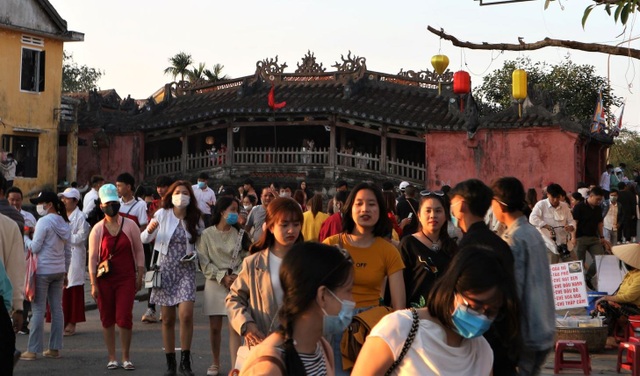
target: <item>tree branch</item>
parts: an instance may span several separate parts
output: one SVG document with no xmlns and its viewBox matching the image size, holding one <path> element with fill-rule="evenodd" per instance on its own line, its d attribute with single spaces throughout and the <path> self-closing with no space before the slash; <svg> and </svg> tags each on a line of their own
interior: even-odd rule
<svg viewBox="0 0 640 376">
<path fill-rule="evenodd" d="M 640 50 L 595 43 L 587 43 L 575 41 L 546 38 L 542 40 L 532 43 L 526 43 L 519 37 L 520 44 L 496 43 L 492 43 L 482 42 L 481 44 L 465 41 L 461 41 L 455 37 L 444 32 L 444 29 L 438 30 L 428 25 L 427 30 L 445 40 L 451 41 L 454 46 L 477 50 L 523 51 L 530 50 L 536 50 L 548 47 L 560 47 L 589 52 L 594 52 L 622 56 L 626 56 L 640 60 Z"/>
</svg>

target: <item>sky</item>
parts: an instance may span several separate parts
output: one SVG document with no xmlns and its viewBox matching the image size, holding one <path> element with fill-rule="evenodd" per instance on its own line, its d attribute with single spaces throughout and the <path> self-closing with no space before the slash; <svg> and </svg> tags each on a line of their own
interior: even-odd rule
<svg viewBox="0 0 640 376">
<path fill-rule="evenodd" d="M 293 72 L 305 53 L 310 50 L 328 71 L 334 70 L 331 66 L 349 51 L 365 58 L 369 70 L 395 74 L 401 70 L 432 70 L 431 57 L 441 52 L 450 58 L 449 70 L 456 71 L 462 69 L 470 72 L 473 87 L 481 85 L 483 76 L 502 67 L 505 60 L 513 60 L 521 56 L 554 64 L 561 63 L 568 54 L 574 63 L 595 65 L 598 75 L 609 78 L 615 94 L 627 101 L 622 126 L 640 131 L 640 60 L 558 48 L 520 52 L 476 51 L 455 47 L 427 31 L 428 24 L 466 41 L 516 43 L 520 36 L 526 42 L 534 42 L 547 37 L 615 45 L 639 34 L 640 26 L 634 31 L 636 19 L 631 16 L 626 30 L 599 8 L 592 12 L 583 30 L 581 20 L 587 1 L 556 0 L 544 11 L 544 0 L 481 7 L 478 0 L 418 0 L 412 1 L 348 0 L 274 0 L 268 1 L 242 0 L 222 1 L 200 0 L 49 0 L 68 25 L 68 29 L 85 33 L 85 41 L 64 45 L 77 63 L 100 69 L 106 72 L 97 85 L 102 89 L 115 89 L 123 97 L 146 98 L 173 79 L 163 71 L 170 65 L 168 58 L 182 51 L 192 54 L 195 63 L 204 62 L 210 68 L 217 63 L 224 65 L 223 73 L 235 78 L 254 74 L 257 61 L 276 56 L 289 67 L 284 72 Z M 622 44 L 638 49 L 640 44 L 638 40 Z"/>
</svg>

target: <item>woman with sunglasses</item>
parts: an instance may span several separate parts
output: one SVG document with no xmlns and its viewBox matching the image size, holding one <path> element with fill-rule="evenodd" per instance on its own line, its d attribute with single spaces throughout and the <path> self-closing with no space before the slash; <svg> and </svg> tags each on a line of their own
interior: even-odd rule
<svg viewBox="0 0 640 376">
<path fill-rule="evenodd" d="M 250 255 L 243 260 L 241 270 L 231 286 L 230 291 L 226 298 L 226 306 L 230 323 L 234 330 L 244 337 L 245 345 L 251 346 L 259 344 L 268 335 L 277 329 L 277 312 L 283 302 L 283 293 L 278 273 L 283 259 L 295 244 L 303 242 L 301 231 L 303 219 L 303 214 L 299 204 L 293 199 L 286 197 L 281 197 L 270 202 L 266 210 L 265 229 L 259 241 L 253 244 L 249 250 Z"/>
<path fill-rule="evenodd" d="M 440 191 L 431 191 L 425 190 L 420 193 L 421 197 L 418 210 L 419 230 L 411 236 L 404 237 L 400 244 L 400 250 L 405 267 L 403 274 L 405 286 L 407 306 L 423 306 L 431 288 L 437 279 L 444 274 L 451 260 L 458 248 L 456 242 L 450 238 L 448 231 L 449 206 L 444 193 Z"/>
<path fill-rule="evenodd" d="M 323 244 L 309 242 L 296 245 L 284 258 L 279 273 L 279 277 L 283 292 L 283 303 L 279 313 L 281 328 L 267 338 L 251 352 L 242 370 L 242 375 L 334 375 L 334 360 L 331 348 L 323 337 L 341 333 L 350 322 L 355 303 L 351 301 L 354 271 L 352 261 L 346 252 Z"/>
<path fill-rule="evenodd" d="M 509 244 L 514 258 L 514 271 L 517 292 L 523 307 L 521 318 L 521 333 L 523 341 L 523 346 L 518 363 L 519 375 L 537 375 L 548 354 L 554 346 L 555 328 L 555 308 L 552 288 L 549 262 L 545 250 L 545 243 L 539 231 L 529 223 L 522 210 L 524 203 L 525 193 L 523 185 L 516 177 L 502 177 L 494 182 L 492 186 L 493 194 L 492 208 L 496 219 L 508 228 L 502 235 L 503 240 Z"/>
<path fill-rule="evenodd" d="M 415 335 L 403 357 L 391 375 L 490 375 L 492 371 L 493 356 L 491 348 L 482 335 L 498 319 L 509 328 L 509 336 L 517 339 L 519 331 L 518 303 L 513 275 L 496 252 L 489 248 L 477 246 L 470 246 L 461 250 L 453 259 L 446 274 L 436 282 L 430 292 L 426 307 L 417 309 L 418 323 Z M 402 351 L 414 321 L 412 311 L 402 310 L 387 315 L 373 328 L 360 353 L 353 370 L 353 375 L 382 375 L 397 361 Z"/>
<path fill-rule="evenodd" d="M 346 249 L 353 258 L 355 269 L 353 294 L 356 305 L 354 315 L 379 305 L 385 278 L 388 280 L 391 304 L 394 309 L 402 309 L 406 308 L 405 299 L 405 289 L 402 271 L 404 267 L 401 256 L 397 249 L 384 237 L 391 233 L 391 228 L 387 215 L 387 209 L 380 188 L 370 183 L 360 183 L 352 190 L 345 204 L 343 222 L 343 232 L 325 239 L 324 244 L 336 245 Z M 343 374 L 342 359 L 340 352 L 340 335 L 333 336 L 332 343 L 336 360 L 336 374 Z"/>
</svg>

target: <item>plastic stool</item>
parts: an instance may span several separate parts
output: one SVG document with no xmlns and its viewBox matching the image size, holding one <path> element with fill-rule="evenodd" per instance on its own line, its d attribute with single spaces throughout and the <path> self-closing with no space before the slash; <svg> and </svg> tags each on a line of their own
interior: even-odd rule
<svg viewBox="0 0 640 376">
<path fill-rule="evenodd" d="M 623 342 L 619 344 L 618 353 L 617 366 L 616 370 L 619 374 L 621 369 L 630 370 L 632 371 L 632 376 L 640 376 L 640 352 L 637 351 L 636 345 L 640 346 L 640 342 Z M 623 363 L 622 357 L 625 350 L 627 350 L 626 359 Z"/>
<path fill-rule="evenodd" d="M 560 340 L 556 342 L 554 366 L 554 373 L 558 374 L 561 369 L 571 368 L 578 369 L 582 369 L 585 375 L 589 375 L 591 370 L 591 363 L 586 341 L 582 340 Z M 564 357 L 564 352 L 569 349 L 578 350 L 581 360 L 566 360 Z"/>
</svg>

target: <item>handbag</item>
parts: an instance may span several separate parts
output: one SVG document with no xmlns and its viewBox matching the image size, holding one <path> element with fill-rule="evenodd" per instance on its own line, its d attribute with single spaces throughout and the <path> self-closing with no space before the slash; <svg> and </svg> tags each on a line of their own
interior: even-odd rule
<svg viewBox="0 0 640 376">
<path fill-rule="evenodd" d="M 360 313 L 353 317 L 352 321 L 343 333 L 340 345 L 344 371 L 352 368 L 363 345 L 372 328 L 385 316 L 393 311 L 392 307 L 378 306 Z"/>
<path fill-rule="evenodd" d="M 25 294 L 24 298 L 28 301 L 33 302 L 35 298 L 36 286 L 37 255 L 33 254 L 29 247 L 26 262 L 26 275 L 24 289 Z"/>
<path fill-rule="evenodd" d="M 403 346 L 401 352 L 398 357 L 386 372 L 384 376 L 389 376 L 401 362 L 405 356 L 411 346 L 417 332 L 419 325 L 419 317 L 416 309 L 412 307 L 410 310 L 412 314 L 412 325 Z"/>
<path fill-rule="evenodd" d="M 112 268 L 111 259 L 115 251 L 120 234 L 121 234 L 125 219 L 123 216 L 122 221 L 117 234 L 114 241 L 112 249 L 109 253 L 106 259 L 102 261 L 98 264 L 97 269 L 96 278 L 102 278 L 106 276 L 111 272 Z M 103 223 L 103 232 L 105 226 Z"/>
<path fill-rule="evenodd" d="M 162 287 L 161 278 L 161 272 L 156 263 L 157 259 L 156 257 L 154 261 L 154 257 L 159 253 L 152 249 L 152 257 L 150 263 L 150 270 L 145 273 L 144 286 L 146 288 L 154 288 L 158 289 Z"/>
</svg>

